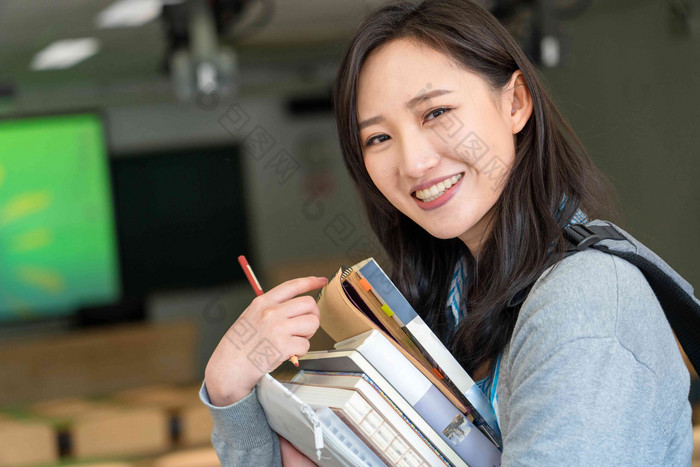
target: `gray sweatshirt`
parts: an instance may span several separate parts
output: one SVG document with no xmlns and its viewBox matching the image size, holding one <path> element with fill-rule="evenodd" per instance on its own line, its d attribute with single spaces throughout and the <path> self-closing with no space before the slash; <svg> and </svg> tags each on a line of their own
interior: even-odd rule
<svg viewBox="0 0 700 467">
<path fill-rule="evenodd" d="M 511 339 L 502 356 L 499 378 L 499 419 L 504 444 L 502 465 L 579 465 L 583 466 L 620 465 L 690 466 L 692 450 L 691 408 L 688 401 L 689 376 L 664 313 L 642 273 L 633 265 L 617 257 L 589 249 L 565 259 L 542 274 L 523 304 Z M 280 466 L 281 462 L 277 435 L 270 429 L 254 389 L 247 397 L 227 407 L 211 406 L 204 382 L 199 396 L 210 409 L 214 422 L 212 442 L 223 466 Z"/>
</svg>

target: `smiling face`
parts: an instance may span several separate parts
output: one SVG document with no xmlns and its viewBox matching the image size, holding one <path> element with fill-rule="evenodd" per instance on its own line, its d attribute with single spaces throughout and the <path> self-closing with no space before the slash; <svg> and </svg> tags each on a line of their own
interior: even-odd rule
<svg viewBox="0 0 700 467">
<path fill-rule="evenodd" d="M 517 70 L 503 90 L 493 91 L 480 76 L 465 69 L 440 52 L 409 39 L 396 39 L 371 52 L 362 68 L 357 89 L 357 116 L 365 166 L 374 184 L 393 206 L 435 237 L 443 239 L 460 237 L 474 254 L 483 240 L 491 211 L 501 192 L 515 153 L 515 135 L 524 126 L 532 111 L 531 99 L 521 73 Z"/>
</svg>

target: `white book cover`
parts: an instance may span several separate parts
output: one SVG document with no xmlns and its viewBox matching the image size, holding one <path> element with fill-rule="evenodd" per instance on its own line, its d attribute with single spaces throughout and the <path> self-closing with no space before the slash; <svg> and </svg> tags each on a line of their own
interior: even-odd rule
<svg viewBox="0 0 700 467">
<path fill-rule="evenodd" d="M 316 408 L 327 407 L 338 410 L 356 430 L 362 433 L 367 441 L 390 463 L 396 465 L 414 465 L 418 467 L 443 467 L 448 464 L 443 461 L 432 450 L 382 398 L 376 398 L 371 402 L 356 390 L 331 387 L 317 386 L 299 383 L 283 383 L 297 396 L 311 406 Z"/>
<path fill-rule="evenodd" d="M 305 403 L 281 383 L 267 373 L 256 385 L 257 396 L 262 406 L 271 428 L 286 439 L 305 455 L 322 467 L 352 467 L 356 466 L 373 467 L 382 467 L 386 465 L 351 429 L 326 407 L 317 411 Z"/>
</svg>

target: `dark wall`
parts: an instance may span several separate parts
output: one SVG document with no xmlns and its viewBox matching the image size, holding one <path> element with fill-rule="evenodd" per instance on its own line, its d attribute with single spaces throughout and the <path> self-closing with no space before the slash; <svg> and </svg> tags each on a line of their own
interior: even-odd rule
<svg viewBox="0 0 700 467">
<path fill-rule="evenodd" d="M 696 7 L 689 27 L 671 12 L 671 2 L 647 1 L 596 1 L 581 15 L 562 24 L 571 41 L 571 59 L 562 68 L 543 71 L 558 103 L 571 122 L 598 165 L 611 177 L 620 197 L 626 229 L 655 251 L 697 288 L 700 284 L 700 165 L 700 9 Z"/>
</svg>

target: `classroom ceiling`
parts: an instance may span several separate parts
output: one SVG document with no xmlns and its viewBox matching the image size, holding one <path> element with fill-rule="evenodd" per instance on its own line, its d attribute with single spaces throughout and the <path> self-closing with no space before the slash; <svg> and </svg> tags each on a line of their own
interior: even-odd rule
<svg viewBox="0 0 700 467">
<path fill-rule="evenodd" d="M 101 29 L 96 26 L 96 16 L 117 0 L 0 0 L 0 98 L 13 94 L 32 93 L 40 94 L 49 89 L 60 89 L 66 86 L 80 86 L 84 93 L 96 92 L 125 83 L 132 85 L 168 79 L 163 67 L 168 45 L 163 21 L 159 18 L 137 27 Z M 337 54 L 337 49 L 328 44 L 342 44 L 368 12 L 385 2 L 385 0 L 255 0 L 249 6 L 251 16 L 256 9 L 269 12 L 265 22 L 254 29 L 243 31 L 243 38 L 239 38 L 241 32 L 232 28 L 219 40 L 235 50 L 243 67 L 248 63 L 302 61 L 306 57 L 318 60 L 319 56 Z M 37 52 L 56 40 L 81 38 L 95 37 L 102 47 L 96 55 L 68 69 L 37 71 L 30 70 L 30 63 Z M 178 0 L 160 0 L 165 2 Z"/>
<path fill-rule="evenodd" d="M 222 28 L 218 40 L 220 48 L 234 51 L 239 73 L 232 78 L 237 93 L 256 93 L 314 87 L 318 90 L 329 86 L 348 38 L 369 12 L 392 0 L 14 0 L 0 0 L 0 115 L 64 110 L 71 108 L 173 102 L 176 94 L 182 97 L 182 81 L 175 80 L 169 68 L 175 41 L 163 17 L 158 15 L 160 8 L 200 1 L 217 7 L 243 5 L 242 13 Z M 558 29 L 552 15 L 565 18 L 586 9 L 593 0 L 552 0 L 545 16 L 537 0 L 476 0 L 496 15 L 514 35 L 525 51 L 537 61 L 540 53 L 538 40 L 543 34 L 542 25 L 549 25 L 549 34 Z M 99 44 L 99 52 L 70 68 L 35 71 L 30 66 L 37 53 L 57 40 L 92 38 Z M 99 28 L 97 19 L 105 10 L 123 1 L 154 6 L 155 15 L 152 20 L 135 27 Z M 178 78 L 193 72 L 194 67 L 185 67 Z M 185 40 L 178 45 L 180 51 L 186 48 Z"/>
</svg>

